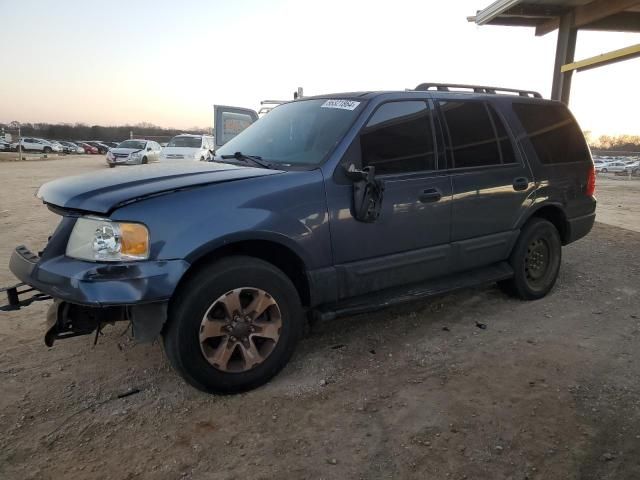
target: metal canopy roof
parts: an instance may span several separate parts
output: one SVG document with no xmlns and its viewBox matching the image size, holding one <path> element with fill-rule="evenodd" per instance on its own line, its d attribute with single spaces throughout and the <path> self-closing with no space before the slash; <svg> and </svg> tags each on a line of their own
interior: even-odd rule
<svg viewBox="0 0 640 480">
<path fill-rule="evenodd" d="M 640 0 L 497 0 L 482 10 L 478 11 L 476 15 L 467 19 L 479 25 L 494 25 L 536 27 L 536 35 L 543 35 L 557 29 L 563 16 L 572 15 L 572 28 L 590 30 L 640 32 Z"/>
</svg>

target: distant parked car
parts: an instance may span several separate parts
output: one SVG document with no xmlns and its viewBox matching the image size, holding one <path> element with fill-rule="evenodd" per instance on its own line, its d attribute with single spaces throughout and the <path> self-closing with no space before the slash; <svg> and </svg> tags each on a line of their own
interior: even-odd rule
<svg viewBox="0 0 640 480">
<path fill-rule="evenodd" d="M 114 148 L 118 146 L 120 144 L 117 142 L 106 141 L 104 142 L 100 142 L 102 143 L 110 148 Z"/>
<path fill-rule="evenodd" d="M 79 142 L 78 145 L 84 149 L 84 153 L 89 154 L 98 154 L 99 152 L 97 148 L 92 145 L 89 144 L 84 142 Z"/>
<path fill-rule="evenodd" d="M 117 147 L 110 150 L 107 154 L 106 158 L 108 166 L 112 168 L 118 165 L 126 165 L 145 164 L 159 160 L 161 148 L 157 142 L 153 141 L 148 141 L 143 139 L 137 140 L 131 139 L 120 143 Z"/>
<path fill-rule="evenodd" d="M 93 146 L 97 149 L 99 154 L 106 154 L 109 150 L 111 147 L 101 142 L 97 141 L 85 141 L 85 144 L 86 143 Z"/>
<path fill-rule="evenodd" d="M 209 135 L 200 135 L 182 134 L 173 137 L 163 150 L 160 156 L 160 160 L 169 160 L 182 159 L 208 161 L 212 159 L 213 155 L 214 145 L 213 137 Z"/>
<path fill-rule="evenodd" d="M 63 147 L 65 153 L 78 154 L 86 153 L 85 152 L 84 148 L 72 142 L 68 141 L 61 141 L 57 142 L 60 143 Z"/>
<path fill-rule="evenodd" d="M 56 140 L 46 140 L 54 146 L 59 148 L 59 151 L 63 153 L 69 153 L 69 149 Z"/>
<path fill-rule="evenodd" d="M 29 151 L 35 151 L 45 153 L 62 152 L 60 145 L 56 145 L 46 140 L 40 138 L 28 137 L 23 137 L 15 145 L 16 150 Z"/>
<path fill-rule="evenodd" d="M 637 160 L 632 163 L 627 164 L 625 167 L 625 171 L 626 173 L 630 173 L 634 175 L 636 175 L 640 174 L 640 161 Z"/>
<path fill-rule="evenodd" d="M 618 160 L 619 161 L 614 161 L 610 162 L 603 166 L 598 170 L 597 166 L 595 170 L 602 173 L 606 173 L 610 172 L 614 173 L 621 172 L 625 172 L 626 162 Z"/>
<path fill-rule="evenodd" d="M 0 140 L 0 151 L 10 151 L 12 148 L 10 143 L 4 140 Z"/>
</svg>

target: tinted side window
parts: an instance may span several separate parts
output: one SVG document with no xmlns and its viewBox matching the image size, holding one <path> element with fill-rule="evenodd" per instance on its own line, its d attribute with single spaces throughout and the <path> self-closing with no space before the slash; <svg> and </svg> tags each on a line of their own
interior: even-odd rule
<svg viewBox="0 0 640 480">
<path fill-rule="evenodd" d="M 549 164 L 580 161 L 590 161 L 589 151 L 582 133 L 579 127 L 565 106 L 557 104 L 541 104 L 513 103 L 513 109 L 521 123 L 540 161 L 545 164 Z"/>
<path fill-rule="evenodd" d="M 361 133 L 360 138 L 363 162 L 363 166 L 375 166 L 377 174 L 402 173 L 435 169 L 435 160 L 431 119 L 431 113 L 424 101 L 402 101 L 386 103 L 378 108 Z"/>
<path fill-rule="evenodd" d="M 501 161 L 495 134 L 489 114 L 484 103 L 475 101 L 440 101 L 439 104 L 444 116 L 449 134 L 454 168 L 473 167 L 500 164 Z"/>
<path fill-rule="evenodd" d="M 512 142 L 506 130 L 504 123 L 495 110 L 491 105 L 487 105 L 491 115 L 496 132 L 501 154 L 502 163 L 507 164 L 516 162 L 516 160 Z"/>
</svg>

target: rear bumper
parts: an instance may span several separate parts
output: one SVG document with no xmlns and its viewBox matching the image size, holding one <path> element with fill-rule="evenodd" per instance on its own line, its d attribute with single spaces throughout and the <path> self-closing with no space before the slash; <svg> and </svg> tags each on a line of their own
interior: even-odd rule
<svg viewBox="0 0 640 480">
<path fill-rule="evenodd" d="M 15 248 L 10 260 L 10 269 L 18 279 L 44 293 L 61 300 L 76 304 L 96 307 L 136 305 L 150 303 L 166 302 L 170 299 L 179 281 L 190 265 L 184 260 L 148 261 L 121 263 L 97 263 L 78 260 L 63 255 L 43 260 L 23 246 Z"/>
<path fill-rule="evenodd" d="M 567 244 L 575 241 L 587 235 L 591 230 L 595 221 L 596 214 L 595 212 L 590 214 L 578 217 L 573 218 L 568 220 L 569 224 L 569 237 L 566 242 Z"/>
</svg>

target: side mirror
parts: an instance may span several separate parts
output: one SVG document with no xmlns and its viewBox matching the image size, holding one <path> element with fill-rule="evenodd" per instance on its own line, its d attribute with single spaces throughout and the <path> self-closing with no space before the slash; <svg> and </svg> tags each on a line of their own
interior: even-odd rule
<svg viewBox="0 0 640 480">
<path fill-rule="evenodd" d="M 353 181 L 353 215 L 356 220 L 368 223 L 374 222 L 379 218 L 381 211 L 384 189 L 384 181 L 375 178 L 375 167 L 369 166 L 361 170 L 356 170 L 353 164 L 345 171 L 346 176 Z"/>
<path fill-rule="evenodd" d="M 150 151 L 152 151 L 152 149 L 153 148 L 149 147 L 145 150 Z"/>
</svg>

